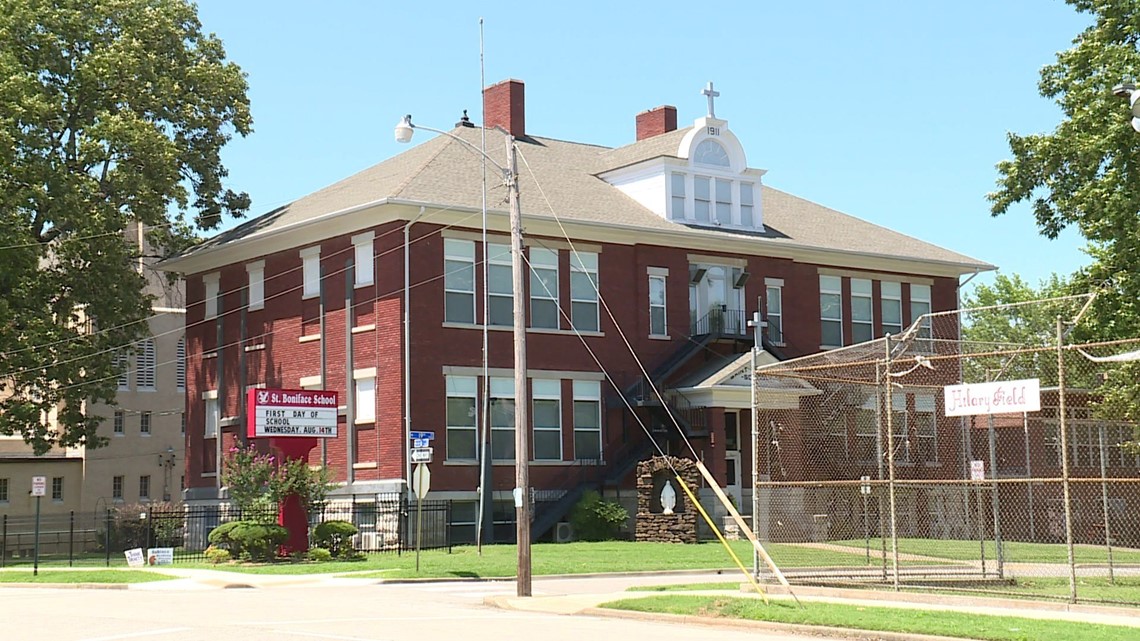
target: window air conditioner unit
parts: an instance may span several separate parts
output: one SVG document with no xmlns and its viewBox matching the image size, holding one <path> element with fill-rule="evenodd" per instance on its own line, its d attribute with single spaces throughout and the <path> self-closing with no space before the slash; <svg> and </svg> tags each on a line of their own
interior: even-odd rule
<svg viewBox="0 0 1140 641">
<path fill-rule="evenodd" d="M 568 522 L 560 522 L 555 525 L 554 536 L 555 542 L 562 543 L 566 543 L 572 541 L 573 537 L 573 530 L 572 525 Z"/>
<path fill-rule="evenodd" d="M 363 532 L 358 534 L 359 540 L 357 547 L 358 551 L 367 552 L 380 551 L 380 542 L 376 532 Z"/>
</svg>

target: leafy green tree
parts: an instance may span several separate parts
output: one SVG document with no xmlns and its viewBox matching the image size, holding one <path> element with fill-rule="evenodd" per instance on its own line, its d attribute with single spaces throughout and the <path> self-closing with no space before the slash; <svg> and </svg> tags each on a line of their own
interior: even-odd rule
<svg viewBox="0 0 1140 641">
<path fill-rule="evenodd" d="M 224 188 L 220 151 L 233 134 L 247 135 L 251 127 L 246 78 L 238 66 L 227 60 L 220 39 L 202 32 L 195 5 L 187 0 L 0 0 L 0 266 L 0 434 L 20 435 L 40 454 L 54 445 L 103 445 L 96 431 L 101 419 L 86 412 L 85 401 L 114 402 L 120 348 L 143 336 L 150 311 L 144 276 L 136 270 L 141 251 L 124 236 L 132 224 L 143 224 L 149 246 L 175 250 L 188 245 L 196 230 L 215 228 L 225 215 L 242 216 L 249 207 L 249 196 Z M 45 429 L 43 415 L 58 410 L 58 431 Z"/>
<path fill-rule="evenodd" d="M 1140 134 L 1131 128 L 1128 100 L 1113 95 L 1113 87 L 1140 74 L 1140 4 L 1129 0 L 1065 0 L 1078 11 L 1089 15 L 1093 23 L 1075 38 L 1072 48 L 1058 53 L 1055 62 L 1041 69 L 1040 94 L 1056 102 L 1065 117 L 1052 132 L 1032 135 L 1008 134 L 1012 158 L 998 163 L 998 188 L 989 195 L 993 216 L 1004 214 L 1017 203 L 1029 202 L 1041 233 L 1055 239 L 1064 228 L 1074 225 L 1088 242 L 1092 263 L 1072 276 L 1073 291 L 1088 291 L 1106 286 L 1094 305 L 1089 326 L 1100 339 L 1140 335 Z"/>
</svg>

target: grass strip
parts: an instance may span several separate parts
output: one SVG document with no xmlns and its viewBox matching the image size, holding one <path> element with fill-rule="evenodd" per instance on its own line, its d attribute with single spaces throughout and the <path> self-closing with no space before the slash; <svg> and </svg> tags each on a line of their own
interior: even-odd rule
<svg viewBox="0 0 1140 641">
<path fill-rule="evenodd" d="M 662 595 L 633 599 L 627 599 L 601 604 L 602 608 L 632 611 L 834 627 L 849 629 L 935 635 L 990 641 L 1037 641 L 1043 639 L 1064 639 L 1068 641 L 1117 641 L 1140 636 L 1140 630 L 1128 627 L 1047 619 L 993 616 L 951 611 L 807 603 L 801 608 L 789 602 L 774 601 L 768 606 L 758 599 L 711 596 Z"/>
<path fill-rule="evenodd" d="M 953 540 L 902 538 L 898 541 L 899 554 L 911 554 L 957 561 L 976 561 L 981 559 L 983 544 L 976 540 Z M 1067 550 L 1065 544 L 1056 544 L 1003 541 L 1003 560 L 1008 563 L 1044 563 L 1067 564 Z M 1074 546 L 1074 561 L 1079 564 L 1108 563 L 1108 552 L 1104 546 L 1080 544 Z M 1127 564 L 1140 563 L 1140 549 L 1114 547 L 1112 553 L 1114 563 Z M 833 541 L 829 543 L 858 550 L 865 549 L 866 539 Z M 986 560 L 996 560 L 996 549 L 993 541 L 986 541 L 984 547 Z M 871 538 L 870 549 L 874 552 L 882 549 L 880 538 Z M 889 553 L 891 543 L 888 539 L 887 548 Z"/>
<path fill-rule="evenodd" d="M 42 570 L 34 576 L 31 569 L 0 571 L 0 583 L 32 583 L 55 584 L 122 584 L 141 583 L 170 580 L 177 578 L 159 573 L 137 570 Z"/>
</svg>

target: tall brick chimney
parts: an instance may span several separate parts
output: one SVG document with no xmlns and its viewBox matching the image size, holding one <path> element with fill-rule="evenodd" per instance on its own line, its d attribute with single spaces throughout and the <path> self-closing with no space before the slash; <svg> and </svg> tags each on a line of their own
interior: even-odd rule
<svg viewBox="0 0 1140 641">
<path fill-rule="evenodd" d="M 665 133 L 677 130 L 677 115 L 676 106 L 664 105 L 653 109 L 642 112 L 636 115 L 636 140 L 639 141 Z"/>
<path fill-rule="evenodd" d="M 501 126 L 517 139 L 525 136 L 525 102 L 524 83 L 518 80 L 508 79 L 492 85 L 485 88 L 483 93 L 484 105 L 484 126 L 490 128 Z"/>
</svg>

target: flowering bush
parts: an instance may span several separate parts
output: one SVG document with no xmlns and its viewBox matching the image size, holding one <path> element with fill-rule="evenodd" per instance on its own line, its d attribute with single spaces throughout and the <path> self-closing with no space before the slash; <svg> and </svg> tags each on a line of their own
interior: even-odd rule
<svg viewBox="0 0 1140 641">
<path fill-rule="evenodd" d="M 231 447 L 225 459 L 222 472 L 222 483 L 228 487 L 230 499 L 243 513 L 252 514 L 268 512 L 276 508 L 280 501 L 289 495 L 298 494 L 306 510 L 312 505 L 323 501 L 330 487 L 327 468 L 312 470 L 304 460 L 280 460 L 272 454 L 259 452 L 253 444 L 243 447 Z"/>
</svg>

